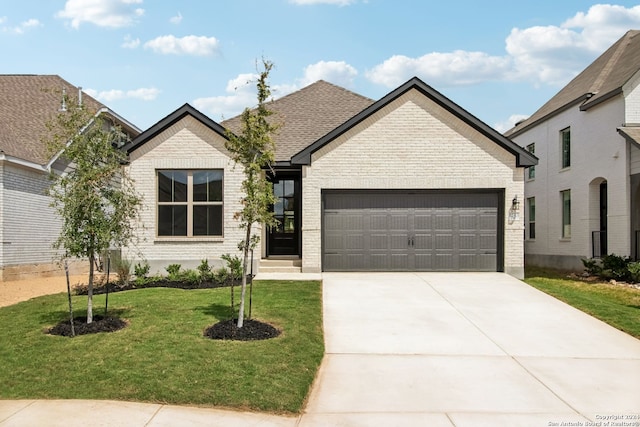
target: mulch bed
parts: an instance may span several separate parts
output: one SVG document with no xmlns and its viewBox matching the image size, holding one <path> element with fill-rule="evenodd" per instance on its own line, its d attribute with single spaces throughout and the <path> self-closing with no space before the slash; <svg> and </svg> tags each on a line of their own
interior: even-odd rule
<svg viewBox="0 0 640 427">
<path fill-rule="evenodd" d="M 207 289 L 225 287 L 231 286 L 231 280 L 223 283 L 214 281 L 192 282 L 180 281 L 174 280 L 162 279 L 142 284 L 136 284 L 132 281 L 126 284 L 122 284 L 111 282 L 108 285 L 108 289 L 109 293 L 132 290 L 139 289 L 143 289 L 159 287 L 181 289 L 189 290 L 194 289 Z M 107 284 L 94 284 L 93 295 L 103 294 L 107 292 Z M 74 287 L 74 294 L 79 295 L 87 295 L 88 291 L 88 286 L 85 284 Z M 242 283 L 237 281 L 233 284 L 238 285 Z"/>
<path fill-rule="evenodd" d="M 237 328 L 237 319 L 232 319 L 219 322 L 207 328 L 204 332 L 204 336 L 212 339 L 223 340 L 233 340 L 246 341 L 263 340 L 277 337 L 282 332 L 269 324 L 252 319 L 245 319 L 242 328 Z"/>
<path fill-rule="evenodd" d="M 74 317 L 74 327 L 75 335 L 82 335 L 103 332 L 114 332 L 122 329 L 127 326 L 127 323 L 123 320 L 117 317 L 110 316 L 104 317 L 100 315 L 93 315 L 93 322 L 89 324 L 86 323 L 86 316 L 82 316 Z M 47 331 L 48 334 L 70 337 L 72 336 L 71 323 L 68 319 L 61 322 Z"/>
</svg>

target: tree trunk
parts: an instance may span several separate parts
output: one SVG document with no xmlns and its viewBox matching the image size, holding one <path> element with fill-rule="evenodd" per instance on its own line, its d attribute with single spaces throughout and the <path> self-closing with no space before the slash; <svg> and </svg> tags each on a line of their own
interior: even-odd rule
<svg viewBox="0 0 640 427">
<path fill-rule="evenodd" d="M 94 267 L 95 255 L 91 254 L 89 257 L 90 268 L 89 271 L 88 294 L 87 313 L 87 324 L 91 324 L 93 320 L 92 305 L 93 291 L 94 271 Z"/>
<path fill-rule="evenodd" d="M 246 290 L 246 279 L 248 256 L 249 248 L 251 232 L 251 222 L 247 226 L 245 242 L 243 249 L 243 258 L 242 281 L 241 294 L 239 311 L 237 325 L 238 329 L 243 327 L 244 313 L 245 298 Z"/>
</svg>

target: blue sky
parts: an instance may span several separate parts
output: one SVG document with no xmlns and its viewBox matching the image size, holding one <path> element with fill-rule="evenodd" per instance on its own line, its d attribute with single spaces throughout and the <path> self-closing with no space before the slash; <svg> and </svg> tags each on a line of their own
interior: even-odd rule
<svg viewBox="0 0 640 427">
<path fill-rule="evenodd" d="M 188 101 L 216 121 L 233 116 L 255 103 L 255 91 L 249 82 L 256 71 L 256 64 L 263 56 L 276 64 L 269 80 L 277 98 L 322 78 L 376 100 L 415 75 L 488 124 L 504 132 L 515 120 L 528 116 L 629 29 L 640 29 L 640 5 L 633 1 L 618 1 L 608 4 L 580 0 L 528 1 L 468 0 L 446 1 L 414 0 L 185 0 L 179 1 L 128 0 L 21 0 L 0 5 L 0 74 L 56 74 L 80 87 L 144 130 Z"/>
</svg>

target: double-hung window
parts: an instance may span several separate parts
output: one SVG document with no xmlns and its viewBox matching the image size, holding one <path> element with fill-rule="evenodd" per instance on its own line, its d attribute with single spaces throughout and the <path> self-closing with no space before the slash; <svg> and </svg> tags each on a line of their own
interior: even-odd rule
<svg viewBox="0 0 640 427">
<path fill-rule="evenodd" d="M 571 135 L 570 128 L 566 128 L 560 132 L 561 138 L 561 169 L 569 168 L 571 165 Z"/>
<path fill-rule="evenodd" d="M 532 181 L 535 177 L 535 166 L 531 166 L 527 168 L 527 179 Z M 532 143 L 526 146 L 527 151 L 531 153 L 531 154 L 535 154 L 535 143 Z"/>
<path fill-rule="evenodd" d="M 536 230 L 535 225 L 536 220 L 535 217 L 536 213 L 535 212 L 535 197 L 527 198 L 528 224 L 529 239 L 535 239 Z"/>
<path fill-rule="evenodd" d="M 560 192 L 561 197 L 562 209 L 562 238 L 567 239 L 571 238 L 571 190 L 565 190 Z"/>
<path fill-rule="evenodd" d="M 161 237 L 172 236 L 194 237 L 203 236 L 223 236 L 223 170 L 157 170 L 157 177 L 157 235 Z"/>
</svg>

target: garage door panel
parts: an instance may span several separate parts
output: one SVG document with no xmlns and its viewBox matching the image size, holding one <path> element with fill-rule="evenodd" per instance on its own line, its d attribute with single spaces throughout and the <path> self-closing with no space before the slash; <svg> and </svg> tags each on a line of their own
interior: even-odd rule
<svg viewBox="0 0 640 427">
<path fill-rule="evenodd" d="M 479 237 L 475 234 L 460 234 L 459 245 L 460 250 L 474 250 L 478 247 Z"/>
<path fill-rule="evenodd" d="M 498 209 L 499 193 L 412 192 L 393 191 L 385 192 L 349 191 L 347 192 L 326 192 L 323 196 L 324 207 L 323 222 L 323 271 L 386 271 L 408 270 L 429 271 L 497 271 L 499 255 L 498 250 Z"/>
</svg>

